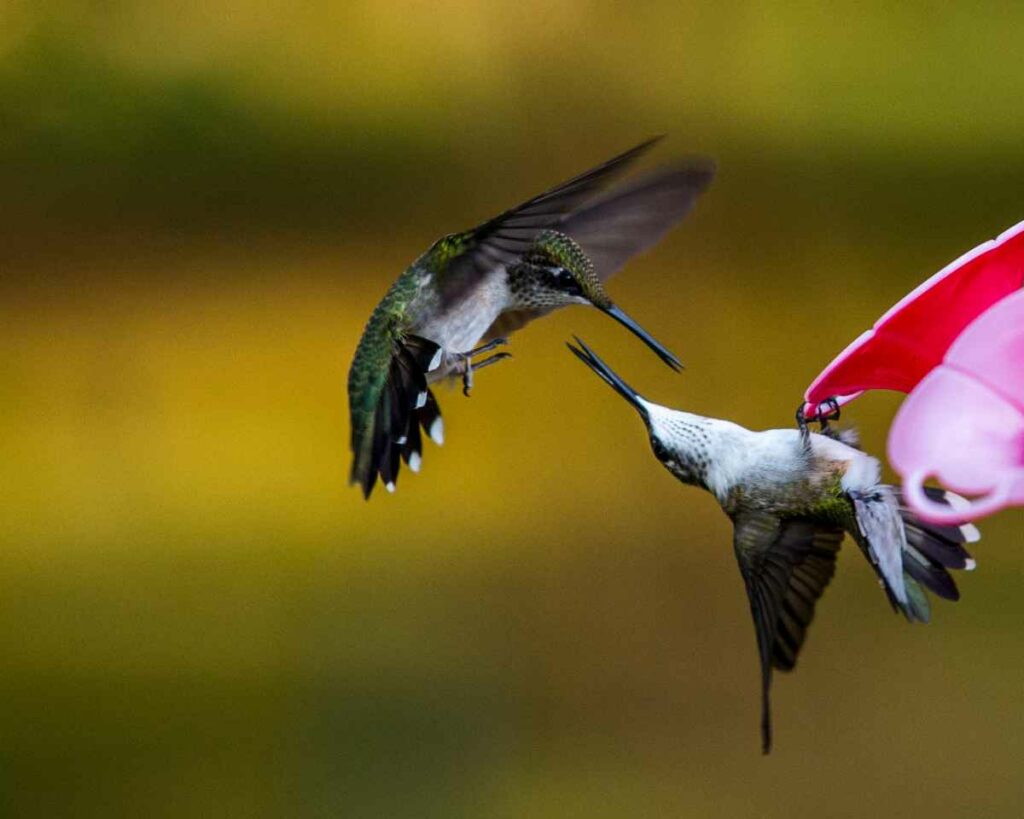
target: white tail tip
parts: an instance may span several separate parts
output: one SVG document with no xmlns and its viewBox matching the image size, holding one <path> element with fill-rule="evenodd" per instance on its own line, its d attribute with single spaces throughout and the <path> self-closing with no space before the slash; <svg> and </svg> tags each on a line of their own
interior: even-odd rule
<svg viewBox="0 0 1024 819">
<path fill-rule="evenodd" d="M 947 490 L 944 495 L 944 499 L 946 500 L 950 507 L 957 511 L 970 512 L 972 507 L 970 502 L 962 496 L 954 492 Z M 959 527 L 966 543 L 973 543 L 978 542 L 981 538 L 980 533 L 976 526 L 970 523 L 964 523 Z"/>
</svg>

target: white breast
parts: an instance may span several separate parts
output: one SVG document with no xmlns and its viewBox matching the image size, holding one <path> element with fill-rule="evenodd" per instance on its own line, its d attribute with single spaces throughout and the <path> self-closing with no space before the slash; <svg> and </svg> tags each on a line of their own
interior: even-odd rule
<svg viewBox="0 0 1024 819">
<path fill-rule="evenodd" d="M 475 347 L 508 303 L 508 291 L 504 268 L 499 268 L 487 276 L 468 298 L 464 298 L 454 304 L 443 313 L 432 317 L 416 330 L 419 334 L 438 343 L 449 353 L 467 353 Z"/>
<path fill-rule="evenodd" d="M 758 487 L 783 486 L 799 479 L 805 472 L 805 462 L 800 455 L 802 448 L 798 431 L 781 429 L 755 431 L 739 428 L 743 431 L 722 437 L 722 451 L 718 459 L 719 466 L 709 477 L 710 489 L 722 500 L 733 486 L 745 485 Z"/>
</svg>

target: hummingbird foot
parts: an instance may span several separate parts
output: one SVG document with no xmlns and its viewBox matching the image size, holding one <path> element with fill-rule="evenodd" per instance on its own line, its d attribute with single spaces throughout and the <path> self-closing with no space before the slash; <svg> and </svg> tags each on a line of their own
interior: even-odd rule
<svg viewBox="0 0 1024 819">
<path fill-rule="evenodd" d="M 473 358 L 492 351 L 498 347 L 508 344 L 508 340 L 502 337 L 494 339 L 464 354 L 457 354 L 458 362 L 455 368 L 456 373 L 461 372 L 463 384 L 463 395 L 469 398 L 473 383 L 473 372 L 510 357 L 511 353 L 503 352 L 496 353 L 477 363 L 473 363 Z"/>
<path fill-rule="evenodd" d="M 512 354 L 507 352 L 500 352 L 492 355 L 477 363 L 472 363 L 468 358 L 466 361 L 466 367 L 463 373 L 463 395 L 469 398 L 473 383 L 473 373 L 500 361 L 512 357 Z"/>
<path fill-rule="evenodd" d="M 830 427 L 830 422 L 839 420 L 841 415 L 840 406 L 835 396 L 831 396 L 824 400 L 819 407 L 818 418 L 821 434 L 825 435 L 831 438 L 838 439 L 839 433 Z M 825 407 L 827 411 L 822 411 L 820 407 Z"/>
<path fill-rule="evenodd" d="M 819 423 L 820 433 L 834 439 L 838 439 L 839 433 L 831 428 L 830 422 L 839 420 L 841 413 L 840 406 L 836 397 L 831 396 L 819 404 L 814 419 Z M 801 436 L 806 444 L 809 440 L 809 434 L 808 420 L 804 412 L 804 404 L 800 403 L 796 412 L 796 423 Z"/>
<path fill-rule="evenodd" d="M 802 444 L 805 448 L 809 448 L 810 441 L 809 437 L 810 433 L 807 419 L 804 412 L 804 404 L 802 401 L 795 413 L 796 424 L 801 437 Z"/>
<path fill-rule="evenodd" d="M 504 346 L 508 344 L 508 339 L 504 337 L 499 337 L 489 341 L 465 354 L 465 356 L 470 358 L 479 356 L 483 354 L 491 351 L 501 346 Z"/>
</svg>

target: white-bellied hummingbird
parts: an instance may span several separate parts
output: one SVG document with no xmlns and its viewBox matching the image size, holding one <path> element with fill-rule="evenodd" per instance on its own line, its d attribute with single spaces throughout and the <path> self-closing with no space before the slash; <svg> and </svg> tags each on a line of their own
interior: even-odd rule
<svg viewBox="0 0 1024 819">
<path fill-rule="evenodd" d="M 838 550 L 845 534 L 850 534 L 870 563 L 893 607 L 912 621 L 927 622 L 930 611 L 925 588 L 945 599 L 957 600 L 960 595 L 948 569 L 974 569 L 974 562 L 962 544 L 979 540 L 976 527 L 933 525 L 918 520 L 903 503 L 898 488 L 880 483 L 880 462 L 857 448 L 849 431 L 825 435 L 790 429 L 750 430 L 731 422 L 671 409 L 644 399 L 578 338 L 568 348 L 637 410 L 646 425 L 654 455 L 679 481 L 711 491 L 733 523 L 735 551 L 753 615 L 762 674 L 762 749 L 770 751 L 772 735 L 769 695 L 773 669 L 793 670 L 819 598 L 833 576 Z M 967 503 L 962 497 L 936 489 L 928 491 L 933 500 L 955 506 Z"/>
</svg>

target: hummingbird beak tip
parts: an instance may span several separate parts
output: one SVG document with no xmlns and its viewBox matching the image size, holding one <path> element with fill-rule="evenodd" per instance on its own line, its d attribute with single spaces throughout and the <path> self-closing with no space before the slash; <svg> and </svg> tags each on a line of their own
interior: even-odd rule
<svg viewBox="0 0 1024 819">
<path fill-rule="evenodd" d="M 573 338 L 577 345 L 567 342 L 567 346 L 571 352 L 634 407 L 647 422 L 648 412 L 644 399 L 615 373 L 589 346 L 574 334 Z"/>
<path fill-rule="evenodd" d="M 641 340 L 650 348 L 670 367 L 677 372 L 682 370 L 683 366 L 679 359 L 645 330 L 633 319 L 614 303 L 610 303 L 606 306 L 598 306 L 601 310 L 624 326 Z"/>
</svg>

